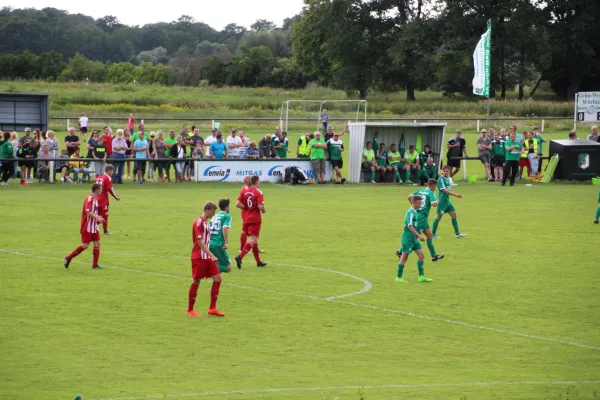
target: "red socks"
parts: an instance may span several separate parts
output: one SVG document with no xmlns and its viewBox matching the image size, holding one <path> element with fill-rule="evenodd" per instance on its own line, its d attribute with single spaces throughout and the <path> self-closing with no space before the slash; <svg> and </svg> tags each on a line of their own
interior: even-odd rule
<svg viewBox="0 0 600 400">
<path fill-rule="evenodd" d="M 188 312 L 192 311 L 194 309 L 194 305 L 196 300 L 197 293 L 199 286 L 199 285 L 192 283 L 189 290 L 188 299 Z M 218 294 L 218 290 L 217 288 L 217 292 Z M 211 293 L 212 295 L 212 290 Z M 212 303 L 212 298 L 211 301 Z"/>
<path fill-rule="evenodd" d="M 257 263 L 258 264 L 262 263 L 261 262 L 259 254 L 259 251 L 258 244 L 254 244 L 252 248 L 253 254 L 255 259 Z"/>
<path fill-rule="evenodd" d="M 216 303 L 217 301 L 220 288 L 221 282 L 219 282 L 213 281 L 213 284 L 212 284 L 210 296 L 211 296 L 210 305 L 209 309 L 213 309 L 216 308 Z"/>
<path fill-rule="evenodd" d="M 246 243 L 247 239 L 247 235 L 243 232 L 242 231 L 240 238 L 240 251 L 242 251 Z"/>
<path fill-rule="evenodd" d="M 105 216 L 104 218 L 104 222 L 102 223 L 104 232 L 108 232 L 108 216 Z"/>
<path fill-rule="evenodd" d="M 67 259 L 71 260 L 72 259 L 81 253 L 85 250 L 83 247 L 84 246 L 79 245 L 74 251 L 67 256 Z"/>
<path fill-rule="evenodd" d="M 253 248 L 253 247 L 252 243 L 248 242 L 244 245 L 244 246 L 239 256 L 241 260 L 242 259 L 243 259 L 246 254 L 250 252 Z"/>
<path fill-rule="evenodd" d="M 98 265 L 98 262 L 100 253 L 100 249 L 98 248 L 94 248 L 93 251 L 93 262 L 92 266 L 94 267 Z"/>
</svg>

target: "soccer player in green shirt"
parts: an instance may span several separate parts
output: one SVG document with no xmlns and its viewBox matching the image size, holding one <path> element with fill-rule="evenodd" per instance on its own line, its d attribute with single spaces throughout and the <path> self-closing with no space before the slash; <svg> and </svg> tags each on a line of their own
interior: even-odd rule
<svg viewBox="0 0 600 400">
<path fill-rule="evenodd" d="M 363 149 L 363 153 L 362 160 L 363 161 L 362 165 L 364 169 L 371 169 L 371 183 L 375 184 L 376 169 L 379 169 L 375 157 L 375 152 L 372 148 L 371 142 L 366 142 L 366 148 Z"/>
<path fill-rule="evenodd" d="M 210 222 L 210 229 L 211 235 L 209 249 L 212 254 L 217 258 L 217 263 L 218 267 L 221 272 L 231 272 L 231 265 L 230 258 L 227 251 L 228 245 L 228 233 L 231 226 L 232 217 L 229 213 L 230 199 L 221 199 L 219 202 L 219 206 L 220 212 L 213 217 Z"/>
<path fill-rule="evenodd" d="M 600 212 L 600 205 L 597 208 L 594 221 L 595 224 L 599 224 Z M 598 203 L 600 204 L 600 192 L 599 190 L 598 197 Z"/>
<path fill-rule="evenodd" d="M 435 250 L 433 243 L 433 235 L 428 223 L 428 218 L 431 207 L 436 207 L 438 204 L 435 194 L 435 190 L 437 185 L 437 179 L 429 179 L 427 182 L 427 188 L 414 192 L 408 196 L 408 200 L 412 205 L 412 200 L 415 196 L 419 196 L 423 198 L 421 206 L 417 211 L 418 213 L 417 220 L 418 232 L 425 234 L 427 238 L 426 242 L 432 258 L 433 262 L 437 261 L 446 257 L 442 254 L 438 255 Z"/>
<path fill-rule="evenodd" d="M 418 257 L 418 282 L 430 282 L 433 280 L 424 276 L 424 255 L 422 247 L 419 241 L 424 241 L 425 239 L 419 234 L 418 220 L 418 210 L 421 206 L 423 199 L 420 195 L 416 195 L 412 197 L 412 206 L 408 210 L 405 216 L 404 223 L 404 230 L 401 239 L 401 249 L 396 252 L 399 259 L 396 281 L 402 283 L 406 282 L 403 277 L 404 266 L 411 252 L 414 250 Z"/>
<path fill-rule="evenodd" d="M 437 214 L 433 224 L 433 238 L 439 238 L 436 234 L 439 223 L 444 214 L 447 213 L 451 216 L 456 238 L 460 238 L 466 236 L 466 234 L 460 232 L 457 220 L 455 209 L 450 201 L 450 195 L 461 199 L 463 195 L 455 193 L 450 190 L 451 186 L 450 177 L 450 166 L 447 165 L 443 167 L 443 175 L 438 179 L 437 184 L 439 191 L 439 200 L 437 208 Z"/>
<path fill-rule="evenodd" d="M 336 176 L 336 184 L 342 184 L 346 182 L 346 180 L 343 176 L 341 170 L 343 168 L 343 164 L 342 153 L 344 150 L 343 142 L 339 138 L 339 133 L 334 133 L 332 138 L 327 141 L 327 146 L 331 165 L 335 172 Z M 339 177 L 339 182 L 337 179 Z"/>
<path fill-rule="evenodd" d="M 396 144 L 392 144 L 388 153 L 388 160 L 390 164 L 388 168 L 393 170 L 396 178 L 399 184 L 402 184 L 403 182 L 401 178 L 400 171 L 404 169 L 405 165 L 403 154 L 397 150 Z"/>
<path fill-rule="evenodd" d="M 386 144 L 383 143 L 379 144 L 379 150 L 376 157 L 376 160 L 379 167 L 378 169 L 380 174 L 380 178 L 381 182 L 386 182 L 386 173 L 388 166 L 388 153 L 386 150 L 385 145 Z"/>
</svg>

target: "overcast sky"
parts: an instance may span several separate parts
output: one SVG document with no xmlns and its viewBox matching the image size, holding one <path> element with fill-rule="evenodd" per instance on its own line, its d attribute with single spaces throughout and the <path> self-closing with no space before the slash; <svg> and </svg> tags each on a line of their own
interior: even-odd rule
<svg viewBox="0 0 600 400">
<path fill-rule="evenodd" d="M 183 14 L 192 16 L 196 21 L 203 22 L 218 30 L 222 30 L 227 24 L 232 23 L 248 27 L 258 19 L 266 19 L 272 21 L 281 26 L 285 18 L 290 18 L 301 11 L 303 4 L 303 0 L 177 0 L 156 1 L 106 0 L 84 1 L 63 0 L 9 0 L 4 3 L 14 8 L 31 8 L 42 9 L 46 7 L 52 7 L 74 13 L 85 14 L 96 19 L 108 15 L 115 15 L 121 23 L 128 25 L 141 25 L 158 22 L 170 22 L 175 20 Z"/>
</svg>

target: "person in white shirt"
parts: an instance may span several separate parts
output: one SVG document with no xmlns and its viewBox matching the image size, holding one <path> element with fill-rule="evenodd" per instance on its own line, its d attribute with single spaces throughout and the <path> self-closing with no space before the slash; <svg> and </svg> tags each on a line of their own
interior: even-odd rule
<svg viewBox="0 0 600 400">
<path fill-rule="evenodd" d="M 204 146 L 206 154 L 206 156 L 210 156 L 209 150 L 210 146 L 210 144 L 216 141 L 216 138 L 218 130 L 215 128 L 213 128 L 211 134 L 211 135 L 204 139 Z"/>
<path fill-rule="evenodd" d="M 232 129 L 231 134 L 227 139 L 227 144 L 229 157 L 232 158 L 238 158 L 241 156 L 240 152 L 240 148 L 243 147 L 243 143 L 241 138 L 240 137 L 236 135 L 236 129 Z"/>
<path fill-rule="evenodd" d="M 85 135 L 86 135 L 89 123 L 89 120 L 84 112 L 81 116 L 79 119 L 79 129 L 83 139 L 85 142 Z"/>
</svg>

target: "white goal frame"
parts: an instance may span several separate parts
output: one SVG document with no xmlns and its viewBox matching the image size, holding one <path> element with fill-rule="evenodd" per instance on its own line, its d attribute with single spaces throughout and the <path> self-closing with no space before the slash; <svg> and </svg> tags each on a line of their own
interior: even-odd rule
<svg viewBox="0 0 600 400">
<path fill-rule="evenodd" d="M 280 128 L 284 131 L 288 131 L 288 127 L 290 104 L 297 103 L 312 103 L 320 106 L 316 118 L 317 130 L 319 130 L 320 124 L 319 119 L 324 107 L 322 107 L 328 103 L 357 103 L 356 114 L 355 119 L 348 119 L 349 122 L 367 122 L 367 109 L 368 105 L 367 100 L 287 100 L 282 103 L 280 115 Z M 364 104 L 364 116 L 362 116 L 361 108 Z"/>
</svg>

